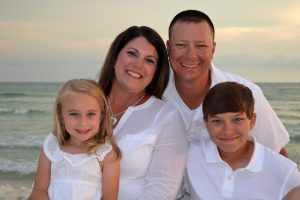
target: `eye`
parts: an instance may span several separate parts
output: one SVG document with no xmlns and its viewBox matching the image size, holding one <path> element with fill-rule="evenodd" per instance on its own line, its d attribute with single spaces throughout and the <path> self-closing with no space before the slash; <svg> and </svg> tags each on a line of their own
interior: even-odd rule
<svg viewBox="0 0 300 200">
<path fill-rule="evenodd" d="M 78 114 L 80 113 L 72 112 L 68 114 L 71 116 L 75 116 L 73 117 L 80 115 Z"/>
<path fill-rule="evenodd" d="M 239 117 L 235 118 L 232 120 L 237 123 L 240 123 L 246 119 Z"/>
<path fill-rule="evenodd" d="M 197 44 L 194 46 L 198 49 L 208 48 L 207 47 L 207 45 L 201 44 Z"/>
<path fill-rule="evenodd" d="M 219 119 L 213 119 L 212 118 L 211 123 L 215 124 L 219 124 L 223 122 Z"/>
<path fill-rule="evenodd" d="M 128 49 L 127 54 L 130 56 L 137 56 L 137 53 L 135 51 L 129 50 Z"/>
<path fill-rule="evenodd" d="M 88 115 L 90 117 L 95 116 L 97 114 L 93 112 L 89 112 Z"/>
<path fill-rule="evenodd" d="M 145 59 L 147 63 L 152 65 L 156 65 L 156 60 L 152 58 L 147 58 Z"/>
<path fill-rule="evenodd" d="M 178 43 L 174 45 L 177 46 L 175 47 L 182 49 L 187 47 L 187 44 L 183 43 Z"/>
</svg>

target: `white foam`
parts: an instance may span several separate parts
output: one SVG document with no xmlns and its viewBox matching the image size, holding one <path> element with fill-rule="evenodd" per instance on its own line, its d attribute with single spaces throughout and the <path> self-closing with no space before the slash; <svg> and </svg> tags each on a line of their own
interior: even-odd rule
<svg viewBox="0 0 300 200">
<path fill-rule="evenodd" d="M 35 172 L 37 167 L 36 163 L 31 162 L 24 160 L 19 160 L 16 162 L 9 160 L 1 158 L 0 159 L 0 171 L 6 173 L 12 172 L 13 173 L 17 173 L 23 175 L 27 175 Z"/>
<path fill-rule="evenodd" d="M 28 110 L 24 108 L 16 108 L 14 112 L 14 114 L 24 114 L 28 113 Z"/>
</svg>

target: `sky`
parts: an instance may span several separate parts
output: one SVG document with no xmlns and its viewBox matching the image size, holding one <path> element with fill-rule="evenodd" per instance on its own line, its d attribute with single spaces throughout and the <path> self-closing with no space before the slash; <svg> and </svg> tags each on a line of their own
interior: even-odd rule
<svg viewBox="0 0 300 200">
<path fill-rule="evenodd" d="M 114 0 L 84 0 L 0 0 L 0 82 L 63 82 L 73 78 L 96 78 L 111 43 L 118 34 L 133 25 L 142 26 L 148 26 L 156 30 L 166 42 L 167 38 L 167 30 L 170 22 L 175 15 L 182 10 L 191 9 L 201 10 L 210 16 L 215 26 L 217 44 L 213 62 L 218 68 L 238 74 L 254 82 L 300 82 L 300 0 L 240 0 L 220 1 L 210 0 L 206 1 L 200 0 L 163 0 L 159 1 L 137 0 L 120 1 Z"/>
</svg>

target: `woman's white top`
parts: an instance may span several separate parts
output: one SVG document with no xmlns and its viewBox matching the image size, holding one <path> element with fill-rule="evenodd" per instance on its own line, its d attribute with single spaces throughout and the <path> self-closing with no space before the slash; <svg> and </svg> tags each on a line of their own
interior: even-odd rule
<svg viewBox="0 0 300 200">
<path fill-rule="evenodd" d="M 178 111 L 174 108 L 162 101 L 152 96 L 143 104 L 133 107 L 129 107 L 124 114 L 117 125 L 114 129 L 114 135 L 118 145 L 122 152 L 119 192 L 119 200 L 133 200 L 137 199 L 148 200 L 170 200 L 175 198 L 180 186 L 183 175 L 186 162 L 187 148 L 187 140 L 185 134 L 184 124 Z"/>
<path fill-rule="evenodd" d="M 260 199 L 263 200 L 280 200 L 293 188 L 300 185 L 300 175 L 296 163 L 271 150 L 257 142 L 253 138 L 250 140 L 254 140 L 254 150 L 251 159 L 246 167 L 234 170 L 225 162 L 221 159 L 216 146 L 210 139 L 204 139 L 198 143 L 199 142 L 191 142 L 187 162 L 187 174 L 186 178 L 189 191 L 190 191 L 191 199 L 196 200 L 205 200 L 216 199 L 220 200 L 224 199 L 245 200 L 243 199 L 254 200 Z"/>
<path fill-rule="evenodd" d="M 50 182 L 48 190 L 48 195 L 51 200 L 65 200 L 69 199 L 76 200 L 81 200 L 85 199 L 90 200 L 100 200 L 102 195 L 102 175 L 100 166 L 99 161 L 102 161 L 107 154 L 112 150 L 112 146 L 106 143 L 99 148 L 96 153 L 91 155 L 83 154 L 70 154 L 65 152 L 61 150 L 58 144 L 57 139 L 51 132 L 46 138 L 43 145 L 44 152 L 47 157 L 51 162 L 51 175 Z"/>
</svg>

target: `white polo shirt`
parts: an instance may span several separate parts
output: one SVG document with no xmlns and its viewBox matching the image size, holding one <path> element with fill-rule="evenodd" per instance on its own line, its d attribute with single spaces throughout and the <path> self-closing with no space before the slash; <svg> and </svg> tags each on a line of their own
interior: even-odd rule
<svg viewBox="0 0 300 200">
<path fill-rule="evenodd" d="M 289 141 L 289 135 L 287 131 L 268 102 L 259 86 L 237 75 L 223 71 L 219 69 L 212 65 L 210 71 L 211 69 L 211 87 L 219 83 L 229 81 L 234 81 L 242 84 L 250 88 L 253 94 L 255 101 L 255 106 L 254 110 L 257 114 L 256 125 L 250 133 L 252 135 L 258 140 L 258 142 L 268 147 L 277 152 L 279 152 Z M 208 134 L 205 126 L 203 121 L 202 104 L 197 108 L 193 110 L 189 109 L 189 108 L 181 98 L 176 89 L 175 85 L 174 78 L 171 73 L 170 81 L 164 95 L 165 100 L 174 107 L 178 109 L 184 121 L 187 134 L 189 141 L 198 141 L 203 138 L 207 138 Z"/>
<path fill-rule="evenodd" d="M 253 137 L 248 138 L 254 141 L 254 151 L 251 159 L 246 167 L 234 170 L 225 162 L 221 158 L 218 152 L 217 147 L 210 139 L 204 139 L 199 142 L 191 142 L 189 150 L 186 171 L 186 178 L 189 191 L 193 200 L 198 200 L 203 199 L 208 200 L 235 199 L 233 200 L 256 199 L 270 200 L 281 199 L 293 188 L 300 185 L 300 175 L 296 163 L 267 148 L 255 141 Z"/>
</svg>

